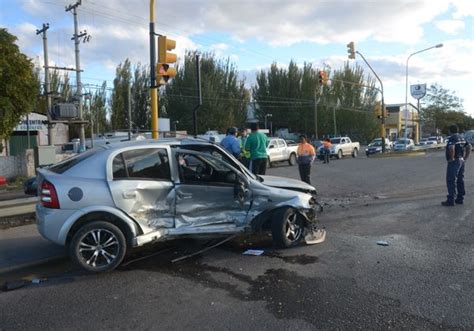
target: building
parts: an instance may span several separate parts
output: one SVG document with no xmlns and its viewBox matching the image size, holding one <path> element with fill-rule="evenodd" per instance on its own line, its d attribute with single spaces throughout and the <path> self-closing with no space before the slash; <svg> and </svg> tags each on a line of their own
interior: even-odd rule
<svg viewBox="0 0 474 331">
<path fill-rule="evenodd" d="M 404 103 L 400 104 L 387 104 L 386 106 L 388 117 L 387 115 L 385 126 L 386 135 L 389 139 L 393 141 L 400 137 L 405 137 L 405 122 L 407 127 L 407 137 L 413 139 L 417 142 L 419 141 L 419 113 L 417 108 L 413 104 L 408 104 L 408 111 L 406 112 L 404 111 L 405 107 Z"/>
<path fill-rule="evenodd" d="M 29 131 L 30 148 L 34 148 L 36 146 L 48 145 L 48 131 L 46 123 L 47 119 L 46 115 L 34 112 L 33 112 L 28 115 L 28 121 L 29 125 L 27 125 L 27 118 L 25 114 L 20 123 L 14 128 L 12 134 L 7 142 L 6 142 L 3 154 L 13 156 L 23 154 L 28 147 L 28 129 Z M 53 126 L 52 134 L 53 132 L 53 144 L 59 148 L 61 146 L 69 141 L 69 129 L 67 124 L 58 123 Z"/>
</svg>

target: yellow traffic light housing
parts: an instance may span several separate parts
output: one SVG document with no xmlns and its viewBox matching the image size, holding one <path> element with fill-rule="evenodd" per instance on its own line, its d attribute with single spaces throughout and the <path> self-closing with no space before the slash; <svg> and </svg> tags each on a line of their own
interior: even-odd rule
<svg viewBox="0 0 474 331">
<path fill-rule="evenodd" d="M 347 46 L 348 50 L 347 49 L 348 54 L 348 58 L 351 59 L 355 59 L 355 46 L 354 42 L 351 41 Z"/>
<path fill-rule="evenodd" d="M 175 63 L 177 60 L 177 54 L 167 52 L 176 48 L 176 40 L 169 39 L 165 36 L 158 36 L 158 63 L 156 69 L 157 81 L 158 85 L 163 85 L 167 83 L 169 79 L 175 77 L 177 73 L 176 69 L 170 66 L 171 63 Z"/>
<path fill-rule="evenodd" d="M 382 118 L 382 105 L 380 101 L 377 101 L 374 108 L 374 114 L 378 119 Z"/>
</svg>

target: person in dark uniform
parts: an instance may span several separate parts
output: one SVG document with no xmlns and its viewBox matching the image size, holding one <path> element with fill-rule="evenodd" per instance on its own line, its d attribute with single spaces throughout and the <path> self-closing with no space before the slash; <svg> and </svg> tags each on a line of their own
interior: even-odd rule
<svg viewBox="0 0 474 331">
<path fill-rule="evenodd" d="M 444 206 L 454 206 L 454 204 L 463 204 L 465 192 L 464 181 L 464 174 L 465 162 L 469 157 L 471 149 L 471 145 L 462 138 L 458 133 L 458 128 L 456 125 L 452 125 L 449 130 L 451 135 L 447 142 L 446 151 L 447 169 L 446 180 L 448 193 L 447 200 L 440 203 Z"/>
</svg>

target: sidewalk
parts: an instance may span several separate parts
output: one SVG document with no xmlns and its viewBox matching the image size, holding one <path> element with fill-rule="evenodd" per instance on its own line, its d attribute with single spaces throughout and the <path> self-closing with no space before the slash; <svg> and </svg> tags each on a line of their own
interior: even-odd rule
<svg viewBox="0 0 474 331">
<path fill-rule="evenodd" d="M 8 229 L 4 230 L 0 230 L 0 273 L 1 273 L 46 262 L 52 260 L 61 258 L 66 256 L 65 248 L 54 244 L 43 238 L 36 229 L 36 225 L 32 224 Z"/>
</svg>

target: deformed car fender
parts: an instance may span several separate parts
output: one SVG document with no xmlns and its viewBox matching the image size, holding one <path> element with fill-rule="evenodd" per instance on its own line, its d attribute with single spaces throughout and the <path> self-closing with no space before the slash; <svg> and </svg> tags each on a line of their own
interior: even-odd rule
<svg viewBox="0 0 474 331">
<path fill-rule="evenodd" d="M 130 232 L 132 238 L 132 243 L 134 243 L 135 239 L 138 234 L 141 234 L 141 230 L 139 226 L 136 222 L 123 212 L 115 208 L 107 206 L 96 205 L 98 206 L 91 206 L 84 208 L 80 209 L 70 216 L 67 219 L 62 226 L 58 236 L 58 241 L 64 244 L 66 243 L 69 234 L 71 230 L 78 221 L 84 217 L 93 213 L 99 212 L 109 214 L 119 219 L 127 228 Z"/>
</svg>

